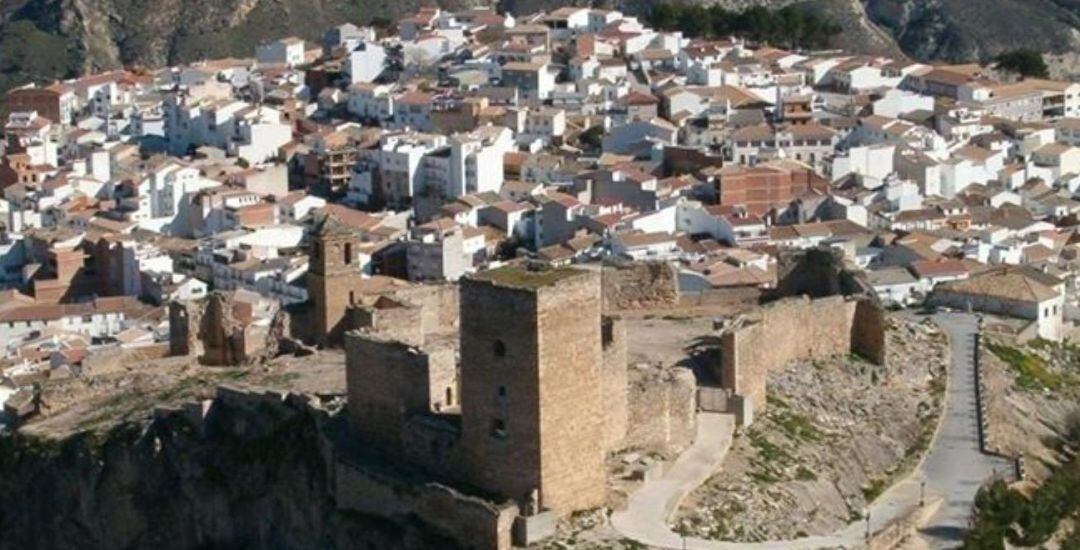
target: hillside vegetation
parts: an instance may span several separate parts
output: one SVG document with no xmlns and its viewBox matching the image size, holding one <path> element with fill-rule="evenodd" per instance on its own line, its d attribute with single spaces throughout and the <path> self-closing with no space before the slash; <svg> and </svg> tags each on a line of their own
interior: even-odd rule
<svg viewBox="0 0 1080 550">
<path fill-rule="evenodd" d="M 256 43 L 290 34 L 313 39 L 330 26 L 346 22 L 367 23 L 377 18 L 391 21 L 432 1 L 412 0 L 381 2 L 370 0 L 32 0 L 3 0 L 0 4 L 0 91 L 28 81 L 44 81 L 122 66 L 156 67 L 210 57 L 250 56 Z M 1057 53 L 1080 51 L 1080 0 L 720 0 L 708 2 L 710 15 L 765 5 L 770 11 L 752 11 L 756 18 L 767 12 L 746 31 L 781 45 L 829 46 L 866 54 L 907 55 L 920 60 L 971 61 L 991 62 L 999 54 L 1024 48 Z M 520 14 L 567 5 L 614 7 L 646 17 L 664 3 L 650 0 L 440 0 L 436 3 L 451 10 L 466 4 L 493 5 Z M 690 32 L 729 30 L 716 20 L 738 21 L 729 17 L 689 18 L 678 23 Z M 695 0 L 670 0 L 675 5 L 703 5 Z M 813 22 L 838 25 L 842 32 L 835 33 L 827 26 L 815 26 Z M 784 25 L 773 25 L 776 15 Z"/>
</svg>

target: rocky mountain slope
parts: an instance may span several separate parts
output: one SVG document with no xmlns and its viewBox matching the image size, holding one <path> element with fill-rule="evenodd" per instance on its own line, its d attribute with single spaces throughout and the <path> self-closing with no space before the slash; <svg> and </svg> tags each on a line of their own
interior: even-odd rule
<svg viewBox="0 0 1080 550">
<path fill-rule="evenodd" d="M 422 0 L 398 0 L 394 2 L 376 2 L 369 0 L 122 0 L 4 0 L 0 5 L 0 90 L 30 80 L 44 80 L 123 66 L 153 67 L 210 57 L 233 56 L 251 56 L 257 44 L 267 39 L 293 35 L 315 40 L 326 28 L 345 22 L 369 22 L 377 18 L 394 19 L 426 3 Z M 467 4 L 470 0 L 451 0 L 442 3 L 451 8 Z"/>
<path fill-rule="evenodd" d="M 46 80 L 121 66 L 158 66 L 212 56 L 250 56 L 256 44 L 268 38 L 293 35 L 314 39 L 326 27 L 347 21 L 369 22 L 376 18 L 393 19 L 431 1 L 415 0 L 380 2 L 369 0 L 66 0 L 6 0 L 0 3 L 0 90 L 31 80 Z M 902 51 L 919 60 L 986 61 L 1002 51 L 1024 47 L 1050 52 L 1080 51 L 1080 0 L 672 0 L 682 2 L 705 1 L 736 9 L 755 5 L 780 6 L 794 3 L 826 14 L 845 28 L 835 46 L 868 53 L 896 54 Z M 440 5 L 451 8 L 467 4 L 494 4 L 519 14 L 568 4 L 613 6 L 638 14 L 646 13 L 654 0 L 439 0 Z"/>
<path fill-rule="evenodd" d="M 216 401 L 205 423 L 196 427 L 185 414 L 159 415 L 155 420 L 122 422 L 104 433 L 81 432 L 58 439 L 23 434 L 0 437 L 0 505 L 0 530 L 4 548 L 156 549 L 223 548 L 341 549 L 352 548 L 454 548 L 452 544 L 407 521 L 392 522 L 345 511 L 336 506 L 330 440 L 342 431 L 340 417 L 331 410 L 292 397 L 284 403 L 251 407 Z"/>
</svg>

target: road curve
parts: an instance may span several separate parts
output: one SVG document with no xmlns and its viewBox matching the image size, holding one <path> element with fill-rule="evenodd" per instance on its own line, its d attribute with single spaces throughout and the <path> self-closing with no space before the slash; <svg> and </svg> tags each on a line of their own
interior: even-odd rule
<svg viewBox="0 0 1080 550">
<path fill-rule="evenodd" d="M 631 497 L 625 510 L 612 513 L 611 524 L 623 536 L 650 547 L 677 550 L 771 550 L 834 547 L 858 547 L 865 543 L 868 529 L 874 533 L 915 512 L 925 502 L 936 501 L 942 504 L 924 524 L 922 532 L 934 548 L 956 546 L 963 536 L 975 494 L 983 481 L 1009 467 L 1008 462 L 982 453 L 979 446 L 974 381 L 974 335 L 977 330 L 977 321 L 974 315 L 947 313 L 935 315 L 934 319 L 950 336 L 950 357 L 947 392 L 942 420 L 928 452 L 911 474 L 891 487 L 869 506 L 869 521 L 858 521 L 831 535 L 755 543 L 735 543 L 681 536 L 670 529 L 667 522 L 684 498 L 719 469 L 731 445 L 734 423 L 732 415 L 705 413 L 699 414 L 696 440 L 661 478 L 647 482 Z"/>
</svg>

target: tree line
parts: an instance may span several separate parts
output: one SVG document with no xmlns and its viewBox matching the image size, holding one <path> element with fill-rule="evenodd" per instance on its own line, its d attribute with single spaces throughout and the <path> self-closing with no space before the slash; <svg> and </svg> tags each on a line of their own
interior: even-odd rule
<svg viewBox="0 0 1080 550">
<path fill-rule="evenodd" d="M 841 27 L 832 21 L 809 11 L 793 6 L 787 6 L 777 9 L 756 6 L 739 11 L 725 9 L 717 5 L 707 6 L 695 4 L 657 3 L 650 12 L 649 21 L 652 26 L 667 31 L 682 31 L 687 37 L 720 38 L 735 36 L 757 43 L 795 49 L 820 49 L 828 46 L 832 38 L 841 32 Z"/>
</svg>

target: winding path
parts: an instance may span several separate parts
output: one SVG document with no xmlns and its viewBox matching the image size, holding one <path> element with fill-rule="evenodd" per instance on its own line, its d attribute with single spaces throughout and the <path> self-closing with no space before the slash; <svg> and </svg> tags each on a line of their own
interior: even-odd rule
<svg viewBox="0 0 1080 550">
<path fill-rule="evenodd" d="M 922 526 L 922 533 L 933 547 L 953 547 L 962 539 L 975 494 L 982 483 L 996 472 L 1002 472 L 1010 466 L 1007 461 L 981 453 L 978 438 L 974 381 L 974 335 L 977 329 L 976 317 L 964 314 L 939 314 L 933 318 L 950 336 L 951 356 L 943 418 L 928 453 L 911 474 L 890 488 L 869 506 L 869 529 L 874 533 L 917 511 L 923 502 L 940 501 L 940 505 Z M 856 547 L 865 544 L 868 526 L 866 521 L 858 521 L 831 535 L 757 543 L 734 543 L 680 536 L 668 527 L 667 521 L 685 497 L 719 469 L 731 445 L 734 423 L 732 415 L 701 413 L 698 418 L 698 431 L 694 444 L 684 452 L 661 478 L 647 482 L 631 497 L 625 510 L 613 513 L 611 523 L 620 534 L 637 542 L 654 548 L 697 550 L 744 550 L 802 549 L 828 547 Z"/>
</svg>

